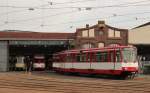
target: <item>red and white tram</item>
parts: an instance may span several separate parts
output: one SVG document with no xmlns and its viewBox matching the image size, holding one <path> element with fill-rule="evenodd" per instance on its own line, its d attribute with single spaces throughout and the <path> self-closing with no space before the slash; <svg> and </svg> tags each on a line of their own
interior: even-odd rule
<svg viewBox="0 0 150 93">
<path fill-rule="evenodd" d="M 41 55 L 35 55 L 33 59 L 33 69 L 36 70 L 36 69 L 43 70 L 45 69 L 45 57 Z"/>
<path fill-rule="evenodd" d="M 54 70 L 58 72 L 67 72 L 76 73 L 95 74 L 99 74 L 112 75 L 124 78 L 131 77 L 133 78 L 138 71 L 137 53 L 137 49 L 135 47 L 131 46 L 117 46 L 115 47 L 94 48 L 88 49 L 74 50 L 70 50 L 61 52 L 54 54 L 53 59 L 54 57 L 53 68 Z"/>
</svg>

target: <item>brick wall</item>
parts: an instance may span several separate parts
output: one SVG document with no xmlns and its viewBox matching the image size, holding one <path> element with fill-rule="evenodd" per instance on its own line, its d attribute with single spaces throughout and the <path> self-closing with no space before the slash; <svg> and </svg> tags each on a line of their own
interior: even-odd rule
<svg viewBox="0 0 150 93">
<path fill-rule="evenodd" d="M 108 46 L 112 44 L 124 45 L 128 45 L 128 30 L 126 29 L 121 29 L 109 26 L 110 25 L 106 25 L 104 21 L 99 21 L 98 24 L 97 24 L 93 26 L 86 25 L 86 27 L 84 28 L 80 28 L 76 30 L 75 46 L 77 48 L 82 48 L 82 45 L 89 43 L 91 43 L 91 44 L 95 46 L 93 47 L 98 47 L 99 42 L 100 43 L 104 43 L 104 46 Z M 92 29 L 94 29 L 94 37 L 89 37 L 89 31 Z M 86 37 L 85 35 L 83 38 L 83 32 L 81 31 L 87 31 L 88 35 L 87 33 L 88 36 Z M 114 37 L 109 37 L 109 36 L 113 36 Z M 111 33 L 113 35 L 109 35 Z M 110 33 L 108 32 L 110 31 Z"/>
</svg>

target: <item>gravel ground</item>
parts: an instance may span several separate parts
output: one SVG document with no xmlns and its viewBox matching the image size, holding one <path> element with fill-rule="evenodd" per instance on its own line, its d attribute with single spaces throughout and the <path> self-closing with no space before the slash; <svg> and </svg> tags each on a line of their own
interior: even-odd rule
<svg viewBox="0 0 150 93">
<path fill-rule="evenodd" d="M 134 93 L 150 93 L 150 84 L 149 79 L 150 81 L 150 76 L 148 75 L 137 75 L 139 76 L 132 80 L 115 80 L 117 79 L 95 76 L 90 76 L 84 75 L 80 76 L 70 75 L 65 75 L 59 74 L 52 72 L 46 72 L 40 71 L 42 72 L 34 72 L 30 73 L 20 72 L 6 72 L 0 73 L 0 93 Z"/>
</svg>

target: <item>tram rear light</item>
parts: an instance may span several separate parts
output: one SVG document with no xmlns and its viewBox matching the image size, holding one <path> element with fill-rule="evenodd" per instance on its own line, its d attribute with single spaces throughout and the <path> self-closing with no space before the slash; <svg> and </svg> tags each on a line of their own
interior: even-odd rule
<svg viewBox="0 0 150 93">
<path fill-rule="evenodd" d="M 123 67 L 123 68 L 121 69 L 125 71 L 129 69 L 127 67 Z"/>
<path fill-rule="evenodd" d="M 129 68 L 124 67 L 124 70 L 127 70 Z"/>
</svg>

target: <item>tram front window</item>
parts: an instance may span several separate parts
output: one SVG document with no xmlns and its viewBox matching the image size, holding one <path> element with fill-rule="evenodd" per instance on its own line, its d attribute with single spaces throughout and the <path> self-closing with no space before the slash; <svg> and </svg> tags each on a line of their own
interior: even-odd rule
<svg viewBox="0 0 150 93">
<path fill-rule="evenodd" d="M 126 62 L 136 62 L 136 50 L 132 48 L 124 48 L 122 53 L 123 55 L 123 61 Z"/>
</svg>

